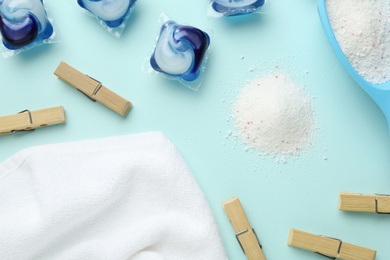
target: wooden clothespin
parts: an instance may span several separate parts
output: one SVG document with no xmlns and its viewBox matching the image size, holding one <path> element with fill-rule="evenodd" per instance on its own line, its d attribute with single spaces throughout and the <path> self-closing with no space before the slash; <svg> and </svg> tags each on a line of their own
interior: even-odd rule
<svg viewBox="0 0 390 260">
<path fill-rule="evenodd" d="M 236 237 L 242 249 L 246 255 L 249 260 L 266 260 L 265 256 L 262 250 L 262 247 L 253 228 L 251 226 L 248 220 L 240 202 L 236 196 L 230 199 L 223 202 L 222 205 L 226 214 L 228 217 L 235 231 Z"/>
<path fill-rule="evenodd" d="M 291 229 L 289 234 L 288 241 L 288 245 L 299 248 L 314 252 L 323 256 L 334 259 L 357 260 L 371 260 L 375 259 L 376 251 L 347 243 L 341 241 L 341 240 L 323 236 L 316 235 L 308 233 L 294 229 Z"/>
<path fill-rule="evenodd" d="M 390 195 L 370 195 L 366 194 L 350 193 L 342 192 L 339 196 L 339 209 L 345 211 L 373 212 L 380 214 L 390 214 Z"/>
<path fill-rule="evenodd" d="M 57 107 L 54 107 L 45 109 L 32 111 L 26 110 L 22 111 L 17 114 L 5 116 L 0 117 L 0 135 L 10 134 L 10 133 L 27 131 L 31 131 L 37 128 L 63 123 L 66 121 L 65 116 L 64 109 L 61 105 Z"/>
<path fill-rule="evenodd" d="M 129 111 L 132 106 L 131 102 L 128 101 L 104 86 L 98 81 L 80 72 L 64 62 L 60 62 L 59 66 L 57 68 L 54 73 L 58 77 L 62 80 L 74 87 L 86 95 L 94 101 L 97 101 L 125 118 Z"/>
</svg>

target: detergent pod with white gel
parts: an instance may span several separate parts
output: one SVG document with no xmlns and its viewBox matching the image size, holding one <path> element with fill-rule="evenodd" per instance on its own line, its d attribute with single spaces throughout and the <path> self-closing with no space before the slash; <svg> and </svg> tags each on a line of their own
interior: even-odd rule
<svg viewBox="0 0 390 260">
<path fill-rule="evenodd" d="M 110 33 L 115 37 L 119 38 L 126 26 L 126 22 L 133 11 L 135 4 L 136 0 L 76 0 L 79 7 L 83 8 L 83 10 L 87 10 L 89 14 L 96 17 L 99 23 Z"/>
<path fill-rule="evenodd" d="M 208 16 L 211 17 L 234 16 L 238 15 L 242 15 L 251 13 L 260 12 L 266 4 L 266 0 L 211 0 L 208 11 Z"/>
<path fill-rule="evenodd" d="M 170 79 L 178 80 L 179 82 L 193 90 L 198 90 L 203 80 L 203 74 L 208 57 L 207 54 L 210 43 L 210 38 L 209 34 L 197 28 L 191 26 L 179 24 L 162 14 L 160 18 L 160 29 L 157 41 L 154 47 L 154 50 L 149 60 L 149 64 L 153 70 Z"/>
<path fill-rule="evenodd" d="M 56 34 L 52 24 L 52 20 L 48 18 L 44 5 L 43 0 L 0 0 L 0 28 L 2 39 L 2 53 L 4 57 L 9 57 L 36 46 L 44 44 L 53 43 Z"/>
</svg>

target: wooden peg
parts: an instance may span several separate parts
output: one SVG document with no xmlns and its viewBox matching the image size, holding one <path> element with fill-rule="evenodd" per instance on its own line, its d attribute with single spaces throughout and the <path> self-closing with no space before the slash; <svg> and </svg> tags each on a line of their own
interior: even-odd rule
<svg viewBox="0 0 390 260">
<path fill-rule="evenodd" d="M 288 245 L 299 248 L 314 252 L 327 257 L 335 259 L 356 260 L 371 260 L 375 259 L 376 251 L 362 247 L 343 242 L 341 240 L 323 236 L 316 235 L 308 233 L 294 229 L 291 229 L 288 238 Z"/>
<path fill-rule="evenodd" d="M 352 193 L 342 192 L 339 196 L 339 209 L 345 211 L 373 212 L 380 214 L 390 214 L 390 195 L 374 195 L 364 194 Z"/>
<path fill-rule="evenodd" d="M 266 258 L 262 250 L 262 247 L 256 235 L 248 220 L 240 202 L 237 197 L 234 197 L 228 200 L 227 200 L 222 203 L 224 210 L 232 225 L 236 235 L 236 237 L 244 252 L 249 260 L 265 260 Z"/>
<path fill-rule="evenodd" d="M 125 118 L 129 111 L 132 106 L 131 102 L 128 101 L 104 86 L 98 81 L 80 72 L 64 62 L 60 62 L 59 66 L 57 68 L 54 73 L 57 77 L 74 87 L 86 95 L 94 101 L 97 101 Z"/>
<path fill-rule="evenodd" d="M 31 131 L 35 129 L 47 126 L 63 123 L 65 122 L 65 115 L 63 106 L 59 106 L 45 109 L 32 111 L 26 110 L 21 112 L 17 114 L 5 116 L 0 117 L 0 135 L 10 134 L 10 133 L 26 131 Z"/>
</svg>

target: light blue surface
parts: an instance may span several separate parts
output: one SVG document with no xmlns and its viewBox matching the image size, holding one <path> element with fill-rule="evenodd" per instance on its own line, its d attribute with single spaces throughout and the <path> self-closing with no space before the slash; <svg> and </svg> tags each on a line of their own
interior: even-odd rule
<svg viewBox="0 0 390 260">
<path fill-rule="evenodd" d="M 338 207 L 338 194 L 342 191 L 390 194 L 390 139 L 385 118 L 375 103 L 355 82 L 346 71 L 331 47 L 321 24 L 317 9 L 317 1 L 295 1 L 273 0 L 267 14 L 217 19 L 208 19 L 206 15 L 208 1 L 145 0 L 137 2 L 134 11 L 120 40 L 111 36 L 91 17 L 81 12 L 66 1 L 47 0 L 46 5 L 62 39 L 60 43 L 39 47 L 6 60 L 0 60 L 0 115 L 16 113 L 27 108 L 33 110 L 60 105 L 65 107 L 67 124 L 44 128 L 28 134 L 0 136 L 0 161 L 3 161 L 19 150 L 34 145 L 73 141 L 160 130 L 178 147 L 206 196 L 216 217 L 230 259 L 246 259 L 237 242 L 230 224 L 221 207 L 221 202 L 235 195 L 239 197 L 253 226 L 256 230 L 268 259 L 324 259 L 315 254 L 287 246 L 287 236 L 291 228 L 338 238 L 350 243 L 378 250 L 376 259 L 385 260 L 390 258 L 389 238 L 390 220 L 388 215 L 339 212 Z M 235 129 L 231 117 L 232 102 L 247 81 L 270 71 L 274 72 L 276 67 L 304 86 L 307 94 L 312 97 L 316 123 L 316 137 L 311 148 L 296 158 L 288 158 L 285 164 L 278 158 L 265 157 L 246 150 L 245 146 L 234 138 Z M 142 65 L 151 54 L 157 30 L 157 22 L 162 11 L 177 21 L 206 30 L 212 30 L 210 52 L 203 84 L 197 93 L 177 83 L 141 71 Z M 52 74 L 61 60 L 99 80 L 106 86 L 134 103 L 134 107 L 125 119 L 101 105 L 92 102 Z"/>
</svg>

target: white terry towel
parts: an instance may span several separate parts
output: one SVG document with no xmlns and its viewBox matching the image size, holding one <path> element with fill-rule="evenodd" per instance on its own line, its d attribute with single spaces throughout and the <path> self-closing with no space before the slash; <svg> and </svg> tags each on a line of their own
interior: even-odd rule
<svg viewBox="0 0 390 260">
<path fill-rule="evenodd" d="M 32 147 L 21 151 L 0 165 L 0 259 L 89 259 L 148 259 L 227 259 L 217 226 L 202 192 L 173 144 L 159 132 L 154 132 L 97 140 Z"/>
</svg>

